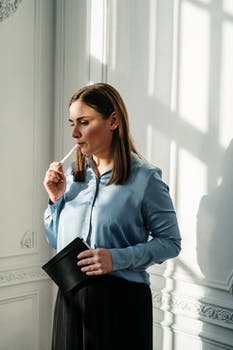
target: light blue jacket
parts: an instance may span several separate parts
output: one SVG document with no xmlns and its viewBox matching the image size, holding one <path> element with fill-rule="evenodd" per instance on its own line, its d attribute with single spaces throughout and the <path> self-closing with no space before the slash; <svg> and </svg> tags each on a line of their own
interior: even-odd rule
<svg viewBox="0 0 233 350">
<path fill-rule="evenodd" d="M 111 168 L 98 177 L 95 171 L 92 160 L 88 162 L 85 182 L 73 182 L 72 165 L 66 172 L 67 186 L 64 195 L 53 205 L 49 204 L 44 215 L 44 221 L 47 240 L 51 246 L 59 251 L 63 248 L 78 235 L 82 236 L 93 248 L 108 248 L 112 254 L 113 270 L 112 274 L 132 281 L 150 284 L 149 275 L 146 270 L 150 265 L 162 262 L 179 254 L 181 239 L 176 216 L 170 196 L 168 186 L 161 180 L 161 170 L 141 159 L 136 155 L 132 153 L 132 160 L 131 175 L 124 185 L 107 185 L 111 172 Z"/>
</svg>

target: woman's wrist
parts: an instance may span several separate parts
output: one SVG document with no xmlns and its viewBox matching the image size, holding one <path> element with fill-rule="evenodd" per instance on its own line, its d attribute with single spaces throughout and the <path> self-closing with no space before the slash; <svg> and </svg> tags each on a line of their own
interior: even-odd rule
<svg viewBox="0 0 233 350">
<path fill-rule="evenodd" d="M 58 197 L 49 197 L 49 204 L 52 205 L 56 203 L 62 196 Z"/>
</svg>

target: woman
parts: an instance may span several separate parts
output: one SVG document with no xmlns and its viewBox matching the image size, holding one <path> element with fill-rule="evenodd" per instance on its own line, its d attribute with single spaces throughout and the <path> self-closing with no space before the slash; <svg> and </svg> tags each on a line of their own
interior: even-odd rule
<svg viewBox="0 0 233 350">
<path fill-rule="evenodd" d="M 98 83 L 82 88 L 71 97 L 69 108 L 72 136 L 78 146 L 75 163 L 64 173 L 60 162 L 52 163 L 45 176 L 44 184 L 49 196 L 49 202 L 44 219 L 47 239 L 50 245 L 59 251 L 80 234 L 92 248 L 77 255 L 77 264 L 88 277 L 86 285 L 65 295 L 59 289 L 55 308 L 52 350 L 106 350 L 124 350 L 129 349 L 152 350 L 152 302 L 149 275 L 146 270 L 151 264 L 159 264 L 178 255 L 180 251 L 180 236 L 176 216 L 167 186 L 161 179 L 161 171 L 141 158 L 134 147 L 130 134 L 126 107 L 119 93 L 110 84 Z"/>
</svg>

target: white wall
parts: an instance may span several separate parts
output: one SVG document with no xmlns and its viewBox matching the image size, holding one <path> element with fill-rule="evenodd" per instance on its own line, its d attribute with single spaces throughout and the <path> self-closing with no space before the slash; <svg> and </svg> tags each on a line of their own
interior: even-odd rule
<svg viewBox="0 0 233 350">
<path fill-rule="evenodd" d="M 51 256 L 51 252 L 45 239 L 42 219 L 47 199 L 42 183 L 45 171 L 52 158 L 53 142 L 53 72 L 55 3 L 51 0 L 23 0 L 11 2 L 11 6 L 6 7 L 10 2 L 1 1 L 0 16 L 0 41 L 1 45 L 0 66 L 0 147 L 1 170 L 0 175 L 1 190 L 0 213 L 0 233 L 1 237 L 0 254 L 0 350 L 46 350 L 50 349 L 51 327 L 51 312 L 52 302 L 51 283 L 40 267 Z M 14 9 L 14 5 L 18 3 L 18 7 Z"/>
<path fill-rule="evenodd" d="M 109 82 L 119 89 L 128 106 L 133 136 L 138 149 L 150 160 L 162 168 L 165 181 L 170 185 L 170 189 L 177 211 L 183 242 L 183 250 L 179 257 L 162 265 L 151 268 L 152 285 L 154 305 L 154 349 L 179 349 L 206 350 L 233 349 L 233 320 L 232 287 L 233 283 L 232 232 L 233 176 L 232 116 L 233 40 L 233 1 L 216 0 L 108 0 L 70 1 L 66 3 L 60 0 L 58 6 L 62 19 L 57 30 L 64 35 L 59 44 L 60 53 L 64 53 L 63 62 L 59 62 L 59 90 L 57 102 L 62 100 L 63 105 L 57 108 L 63 115 L 67 113 L 67 105 L 70 95 L 82 85 L 100 80 Z M 62 151 L 67 150 L 70 139 L 68 128 L 63 129 L 61 117 L 58 122 L 58 138 L 63 140 Z"/>
<path fill-rule="evenodd" d="M 0 296 L 0 338 L 5 350 L 30 350 L 34 349 L 47 350 L 49 342 L 51 321 L 51 302 L 49 281 L 41 272 L 40 266 L 51 254 L 43 235 L 42 214 L 47 201 L 42 185 L 44 171 L 53 159 L 59 159 L 72 145 L 68 123 L 68 101 L 73 92 L 89 82 L 106 81 L 118 88 L 128 107 L 133 137 L 138 148 L 147 158 L 162 168 L 164 179 L 169 184 L 179 220 L 183 242 L 183 250 L 178 258 L 150 269 L 154 304 L 154 350 L 185 349 L 206 350 L 233 349 L 233 317 L 232 294 L 233 285 L 232 230 L 233 179 L 232 121 L 233 1 L 228 0 L 57 0 L 21 0 L 16 12 L 0 23 L 1 60 L 0 71 L 0 138 L 2 195 L 1 199 Z M 12 327 L 17 330 L 13 337 L 10 332 Z"/>
</svg>

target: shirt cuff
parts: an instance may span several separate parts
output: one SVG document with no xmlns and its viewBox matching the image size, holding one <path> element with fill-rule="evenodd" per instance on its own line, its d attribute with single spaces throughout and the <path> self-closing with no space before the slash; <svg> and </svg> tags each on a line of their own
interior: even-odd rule
<svg viewBox="0 0 233 350">
<path fill-rule="evenodd" d="M 130 252 L 128 251 L 128 247 L 126 248 L 116 248 L 110 249 L 110 250 L 112 257 L 112 269 L 113 273 L 115 271 L 127 269 L 130 265 L 131 264 L 131 260 L 130 256 L 131 256 Z"/>
<path fill-rule="evenodd" d="M 48 208 L 47 208 L 49 213 L 52 214 L 57 211 L 57 210 L 61 204 L 63 200 L 63 196 L 61 197 L 54 203 L 49 199 L 48 202 Z"/>
</svg>

